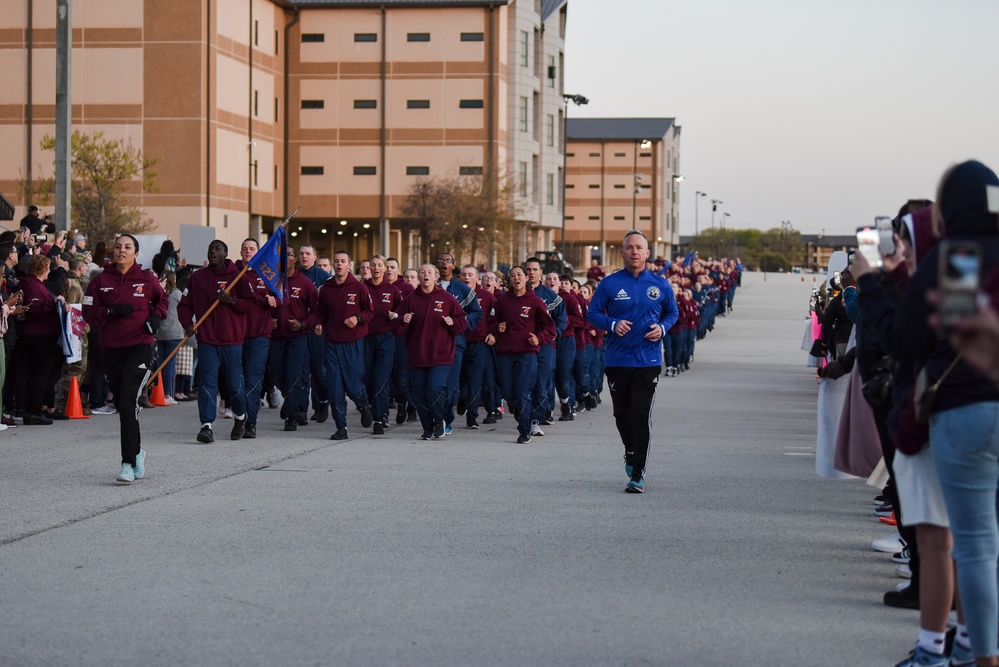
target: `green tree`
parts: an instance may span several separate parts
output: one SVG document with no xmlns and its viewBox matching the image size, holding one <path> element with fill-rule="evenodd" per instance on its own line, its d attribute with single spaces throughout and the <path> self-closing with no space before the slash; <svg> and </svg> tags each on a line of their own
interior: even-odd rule
<svg viewBox="0 0 999 667">
<path fill-rule="evenodd" d="M 110 242 L 116 233 L 140 234 L 149 230 L 154 223 L 140 209 L 132 204 L 131 196 L 140 192 L 157 192 L 154 167 L 157 160 L 148 157 L 125 140 L 104 138 L 104 132 L 84 133 L 74 130 L 71 140 L 71 211 L 72 225 L 95 242 L 102 240 Z M 54 177 L 21 186 L 22 191 L 31 192 L 49 202 L 54 192 Z M 41 149 L 55 150 L 55 138 L 46 134 L 41 141 Z"/>
</svg>

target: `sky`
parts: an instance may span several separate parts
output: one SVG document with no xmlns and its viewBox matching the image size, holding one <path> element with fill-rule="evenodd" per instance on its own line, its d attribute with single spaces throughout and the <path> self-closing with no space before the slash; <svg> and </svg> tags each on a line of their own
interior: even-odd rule
<svg viewBox="0 0 999 667">
<path fill-rule="evenodd" d="M 681 128 L 680 234 L 695 233 L 695 199 L 699 199 L 699 228 L 711 227 L 711 199 L 721 199 L 715 223 L 728 211 L 727 227 L 771 229 L 786 221 L 803 234 L 847 235 L 881 215 L 893 216 L 908 198 L 935 198 L 937 183 L 945 168 L 967 159 L 977 159 L 999 171 L 999 0 L 688 0 L 568 0 L 565 54 L 565 92 L 587 96 L 589 105 L 569 108 L 570 117 L 674 117 Z"/>
</svg>

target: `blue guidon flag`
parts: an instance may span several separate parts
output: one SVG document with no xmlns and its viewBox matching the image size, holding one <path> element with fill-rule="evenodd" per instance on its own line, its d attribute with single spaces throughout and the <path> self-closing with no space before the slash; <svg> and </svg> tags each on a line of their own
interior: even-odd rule
<svg viewBox="0 0 999 667">
<path fill-rule="evenodd" d="M 697 257 L 697 253 L 694 249 L 688 253 L 688 254 L 684 259 L 682 263 L 683 268 L 689 267 Z"/>
<path fill-rule="evenodd" d="M 276 296 L 280 299 L 282 303 L 286 303 L 287 269 L 287 259 L 288 245 L 286 228 L 282 225 L 275 230 L 268 240 L 248 262 L 248 266 L 256 271 L 257 275 Z"/>
</svg>

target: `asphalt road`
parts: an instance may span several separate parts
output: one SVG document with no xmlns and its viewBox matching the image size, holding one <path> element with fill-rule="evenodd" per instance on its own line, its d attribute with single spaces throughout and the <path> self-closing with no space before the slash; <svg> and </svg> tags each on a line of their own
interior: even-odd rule
<svg viewBox="0 0 999 667">
<path fill-rule="evenodd" d="M 330 442 L 331 422 L 284 434 L 276 410 L 262 410 L 256 440 L 198 445 L 195 404 L 142 411 L 147 477 L 128 487 L 113 483 L 119 465 L 116 416 L 0 432 L 0 665 L 890 665 L 904 657 L 917 636 L 917 613 L 883 607 L 880 595 L 897 584 L 889 557 L 869 551 L 870 541 L 889 532 L 873 517 L 873 490 L 859 481 L 825 482 L 814 475 L 815 381 L 799 348 L 812 277 L 746 274 L 735 308 L 698 347 L 691 372 L 660 381 L 646 494 L 626 494 L 622 455 L 608 397 L 597 410 L 553 426 L 528 445 L 518 445 L 511 418 L 476 432 L 459 428 L 443 442 L 421 442 L 417 425 L 393 426 L 383 438 L 365 434 L 353 413 L 347 442 Z M 219 421 L 217 435 L 224 436 L 231 422 Z"/>
</svg>

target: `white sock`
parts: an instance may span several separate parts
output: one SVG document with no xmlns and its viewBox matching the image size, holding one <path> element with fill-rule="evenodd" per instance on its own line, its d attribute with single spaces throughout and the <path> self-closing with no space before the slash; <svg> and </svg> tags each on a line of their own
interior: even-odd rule
<svg viewBox="0 0 999 667">
<path fill-rule="evenodd" d="M 945 633 L 932 631 L 920 628 L 917 642 L 917 646 L 921 646 L 923 649 L 938 655 L 943 655 L 945 647 Z"/>
<path fill-rule="evenodd" d="M 956 626 L 955 642 L 959 642 L 963 648 L 970 649 L 970 639 L 967 632 L 967 625 L 959 623 Z"/>
<path fill-rule="evenodd" d="M 212 428 L 212 424 L 210 423 L 203 423 L 202 427 L 205 427 Z"/>
<path fill-rule="evenodd" d="M 234 418 L 237 420 L 243 420 L 247 417 L 246 416 L 245 414 L 241 415 L 234 415 Z"/>
</svg>

